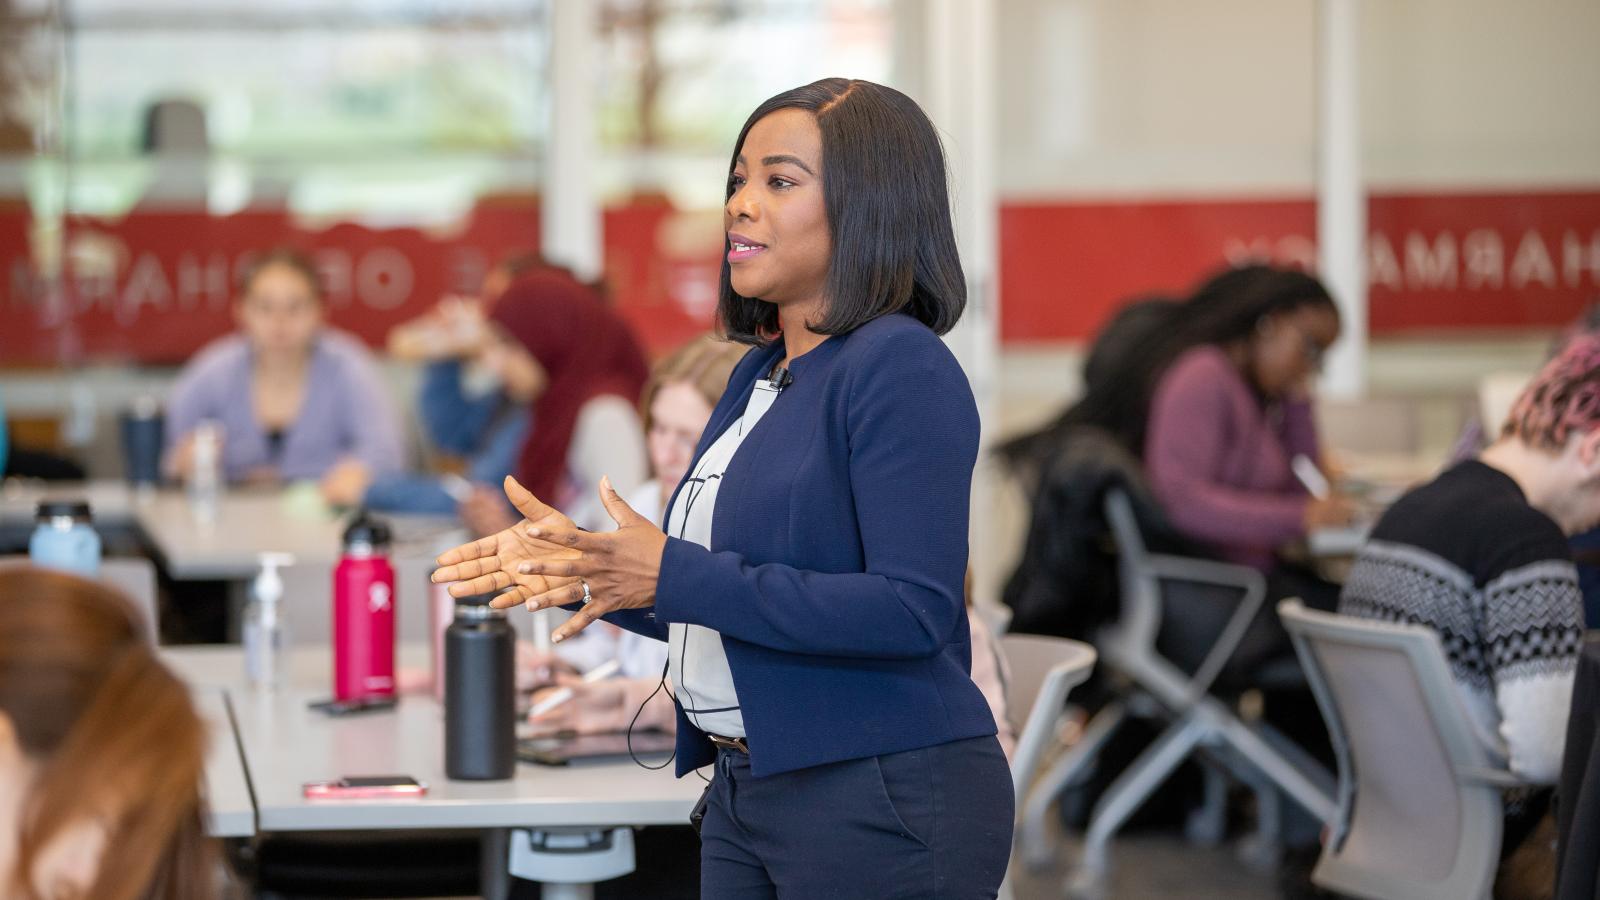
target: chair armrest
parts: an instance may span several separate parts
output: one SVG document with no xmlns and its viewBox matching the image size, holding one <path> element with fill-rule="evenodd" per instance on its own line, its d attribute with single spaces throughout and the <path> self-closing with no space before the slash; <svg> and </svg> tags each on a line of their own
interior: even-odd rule
<svg viewBox="0 0 1600 900">
<path fill-rule="evenodd" d="M 1254 569 L 1244 566 L 1202 559 L 1158 554 L 1152 554 L 1147 559 L 1148 568 L 1154 574 L 1162 578 L 1231 587 L 1247 590 L 1257 584 L 1264 584 L 1264 577 Z"/>
<path fill-rule="evenodd" d="M 1465 714 L 1465 710 L 1463 705 L 1464 718 L 1469 724 L 1474 734 L 1489 757 L 1490 765 L 1498 769 L 1509 769 L 1509 762 L 1510 758 L 1509 749 L 1499 736 L 1483 728 L 1478 719 L 1470 714 Z"/>
<path fill-rule="evenodd" d="M 1507 770 L 1493 768 L 1467 767 L 1456 767 L 1456 774 L 1459 780 L 1465 783 L 1489 786 L 1505 789 L 1527 787 L 1529 783 Z"/>
</svg>

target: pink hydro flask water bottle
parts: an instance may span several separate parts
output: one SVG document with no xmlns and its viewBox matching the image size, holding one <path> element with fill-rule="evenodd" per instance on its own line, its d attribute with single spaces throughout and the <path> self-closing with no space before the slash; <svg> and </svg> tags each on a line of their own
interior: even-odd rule
<svg viewBox="0 0 1600 900">
<path fill-rule="evenodd" d="M 333 597 L 334 697 L 340 701 L 395 694 L 394 663 L 395 635 L 395 574 L 387 555 L 391 536 L 386 524 L 361 512 L 344 533 L 344 553 L 335 570 Z"/>
</svg>

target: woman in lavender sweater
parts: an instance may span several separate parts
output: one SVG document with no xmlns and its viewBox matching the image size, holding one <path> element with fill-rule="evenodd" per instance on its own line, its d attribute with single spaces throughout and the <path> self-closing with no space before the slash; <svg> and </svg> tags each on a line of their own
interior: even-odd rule
<svg viewBox="0 0 1600 900">
<path fill-rule="evenodd" d="M 257 257 L 245 276 L 234 313 L 241 329 L 206 346 L 186 365 L 173 388 L 167 404 L 165 469 L 170 477 L 186 478 L 192 469 L 194 429 L 203 421 L 217 421 L 222 431 L 221 461 L 224 478 L 230 482 L 272 483 L 323 478 L 337 468 L 359 467 L 376 475 L 400 470 L 403 462 L 401 432 L 395 410 L 371 356 L 357 340 L 324 324 L 324 306 L 316 271 L 306 256 L 291 250 L 274 250 Z"/>
</svg>

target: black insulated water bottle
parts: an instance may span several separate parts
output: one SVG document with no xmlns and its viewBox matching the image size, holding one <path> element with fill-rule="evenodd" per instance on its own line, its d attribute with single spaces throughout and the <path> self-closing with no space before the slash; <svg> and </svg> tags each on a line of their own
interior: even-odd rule
<svg viewBox="0 0 1600 900">
<path fill-rule="evenodd" d="M 515 766 L 515 706 L 514 675 L 515 635 L 503 612 L 486 605 L 484 596 L 456 604 L 454 620 L 447 630 L 444 641 L 445 671 L 444 699 L 445 711 L 445 773 L 452 780 L 499 780 L 512 778 Z"/>
</svg>

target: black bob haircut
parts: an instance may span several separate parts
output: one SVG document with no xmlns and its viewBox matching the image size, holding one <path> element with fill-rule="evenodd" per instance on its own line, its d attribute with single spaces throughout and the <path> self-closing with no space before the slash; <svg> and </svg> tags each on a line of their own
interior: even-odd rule
<svg viewBox="0 0 1600 900">
<path fill-rule="evenodd" d="M 946 333 L 958 322 L 966 303 L 966 286 L 951 222 L 943 147 L 931 122 L 915 102 L 899 91 L 869 81 L 828 78 L 775 95 L 756 108 L 741 129 L 730 160 L 730 177 L 751 127 L 765 116 L 782 109 L 802 109 L 814 113 L 821 133 L 824 200 L 832 251 L 826 286 L 827 310 L 821 322 L 807 323 L 814 332 L 844 334 L 880 316 L 904 310 L 938 334 Z M 741 296 L 732 289 L 725 245 L 717 313 L 724 333 L 733 340 L 762 347 L 780 332 L 776 304 Z M 731 176 L 725 203 L 733 194 Z"/>
</svg>

